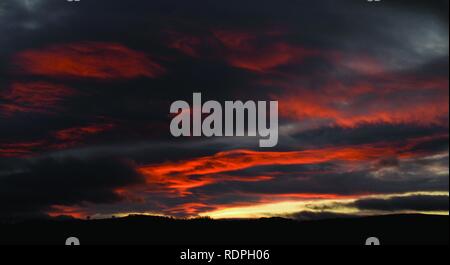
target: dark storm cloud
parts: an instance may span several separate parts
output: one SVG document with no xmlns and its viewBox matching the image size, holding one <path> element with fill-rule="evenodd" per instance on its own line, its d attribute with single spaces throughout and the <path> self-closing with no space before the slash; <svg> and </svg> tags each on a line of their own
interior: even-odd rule
<svg viewBox="0 0 450 265">
<path fill-rule="evenodd" d="M 132 164 L 128 162 L 114 159 L 83 160 L 71 159 L 45 159 L 26 163 L 20 167 L 10 167 L 0 171 L 0 217 L 20 217 L 49 211 L 53 205 L 82 205 L 86 203 L 114 203 L 123 199 L 115 192 L 116 189 L 135 184 L 142 184 L 143 178 L 133 168 Z"/>
<path fill-rule="evenodd" d="M 42 35 L 45 29 L 50 29 L 56 26 L 57 28 L 57 23 L 63 23 L 70 14 L 72 14 L 71 10 L 64 8 L 65 1 L 33 0 L 7 0 L 2 2 L 0 9 L 0 21 L 2 25 L 0 28 L 0 33 L 5 37 L 0 40 L 2 47 L 0 54 L 3 58 L 7 58 L 8 53 L 27 47 L 31 44 L 25 40 L 32 38 L 34 40 L 34 44 L 38 44 L 42 43 L 43 37 Z M 48 38 L 55 38 L 50 34 Z M 48 42 L 49 40 L 44 41 Z"/>
<path fill-rule="evenodd" d="M 286 215 L 287 218 L 291 218 L 303 221 L 316 220 L 331 219 L 350 218 L 358 215 L 332 212 L 336 209 L 340 207 L 356 208 L 361 211 L 377 211 L 391 213 L 414 211 L 423 212 L 449 212 L 449 197 L 442 195 L 409 195 L 407 196 L 396 196 L 384 199 L 382 198 L 377 198 L 359 199 L 352 203 L 339 203 L 319 205 L 310 205 L 306 206 L 312 211 L 304 211 Z"/>
<path fill-rule="evenodd" d="M 382 141 L 396 142 L 408 139 L 433 135 L 444 133 L 448 131 L 448 127 L 436 126 L 422 126 L 414 124 L 363 124 L 355 128 L 348 127 L 330 126 L 323 127 L 306 131 L 292 135 L 292 137 L 296 138 L 297 142 L 303 146 L 318 146 L 337 145 L 364 144 Z M 432 151 L 439 151 L 435 148 L 443 150 L 448 149 L 448 138 L 442 138 L 427 143 L 427 146 L 416 147 L 420 149 L 428 149 L 425 147 L 429 147 Z"/>
<path fill-rule="evenodd" d="M 364 199 L 356 201 L 353 205 L 359 209 L 364 210 L 391 211 L 395 212 L 396 211 L 449 211 L 449 196 L 440 196 L 420 195 L 414 196 L 394 197 L 387 199 Z"/>
</svg>

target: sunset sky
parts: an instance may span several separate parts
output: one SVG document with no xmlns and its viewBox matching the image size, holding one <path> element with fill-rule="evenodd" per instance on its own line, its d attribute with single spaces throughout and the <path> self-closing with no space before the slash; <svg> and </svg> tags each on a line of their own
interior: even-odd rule
<svg viewBox="0 0 450 265">
<path fill-rule="evenodd" d="M 184 1 L 166 0 L 136 1 L 110 0 L 83 0 L 76 2 L 49 0 L 0 0 L 0 218 L 28 218 L 65 215 L 80 218 L 98 218 L 142 214 L 182 217 L 245 218 L 280 216 L 302 220 L 354 216 L 405 213 L 449 214 L 449 46 L 448 1 L 386 1 L 371 3 L 364 0 L 276 1 Z M 276 148 L 259 148 L 259 137 L 175 138 L 170 134 L 170 105 L 177 100 L 192 101 L 193 92 L 201 92 L 204 99 L 222 102 L 229 100 L 279 101 L 280 137 Z"/>
</svg>

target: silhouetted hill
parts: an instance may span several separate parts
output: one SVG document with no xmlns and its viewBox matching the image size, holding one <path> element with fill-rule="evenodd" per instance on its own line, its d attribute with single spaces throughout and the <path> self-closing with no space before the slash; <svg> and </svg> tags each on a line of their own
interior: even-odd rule
<svg viewBox="0 0 450 265">
<path fill-rule="evenodd" d="M 180 245 L 262 245 L 317 244 L 349 244 L 362 245 L 368 237 L 375 236 L 379 238 L 383 244 L 448 244 L 449 238 L 449 216 L 414 215 L 393 215 L 387 216 L 311 221 L 299 221 L 277 218 L 246 220 L 215 220 L 205 219 L 183 220 L 160 217 L 134 216 L 123 218 L 100 220 L 59 220 L 31 221 L 14 224 L 0 224 L 0 244 L 54 244 L 63 245 L 67 237 L 74 236 L 78 237 L 83 245 L 90 244 L 121 244 Z"/>
</svg>

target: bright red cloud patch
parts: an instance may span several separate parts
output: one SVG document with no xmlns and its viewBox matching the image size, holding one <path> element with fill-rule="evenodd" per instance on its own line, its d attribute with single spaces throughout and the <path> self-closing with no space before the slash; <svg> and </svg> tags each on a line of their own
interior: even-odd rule
<svg viewBox="0 0 450 265">
<path fill-rule="evenodd" d="M 395 124 L 410 123 L 424 125 L 449 125 L 445 118 L 449 112 L 449 102 L 448 79 L 444 78 L 434 78 L 430 80 L 404 76 L 392 76 L 369 82 L 355 82 L 351 84 L 331 80 L 321 87 L 312 89 L 301 85 L 295 85 L 296 81 L 288 82 L 276 82 L 269 85 L 283 88 L 283 94 L 273 97 L 280 102 L 280 115 L 285 118 L 296 120 L 315 119 L 322 120 L 345 127 L 355 127 L 360 124 L 371 123 L 382 123 Z"/>
<path fill-rule="evenodd" d="M 160 65 L 152 60 L 149 56 L 142 52 L 132 50 L 120 44 L 110 43 L 90 42 L 59 45 L 55 45 L 39 50 L 29 50 L 21 52 L 15 57 L 15 61 L 20 71 L 34 75 L 64 78 L 85 78 L 106 80 L 109 79 L 128 79 L 140 77 L 156 78 L 165 73 L 165 69 Z"/>
<path fill-rule="evenodd" d="M 79 218 L 77 219 L 86 218 L 90 214 L 86 213 L 82 207 L 72 206 L 57 205 L 53 205 L 50 210 L 46 213 L 51 217 L 65 216 L 69 216 L 73 218 Z"/>
<path fill-rule="evenodd" d="M 399 147 L 392 143 L 388 144 L 352 146 L 288 152 L 261 152 L 246 150 L 237 150 L 218 153 L 212 156 L 202 157 L 184 161 L 159 164 L 140 167 L 138 170 L 147 177 L 148 183 L 168 189 L 169 192 L 174 192 L 180 195 L 188 195 L 190 189 L 225 181 L 254 182 L 271 180 L 275 176 L 259 176 L 243 177 L 229 176 L 223 173 L 245 169 L 259 166 L 278 165 L 293 165 L 316 164 L 334 161 L 360 162 L 369 161 L 375 161 L 382 158 L 387 157 L 409 158 L 418 155 L 408 151 L 418 142 L 414 141 L 407 146 Z"/>
</svg>

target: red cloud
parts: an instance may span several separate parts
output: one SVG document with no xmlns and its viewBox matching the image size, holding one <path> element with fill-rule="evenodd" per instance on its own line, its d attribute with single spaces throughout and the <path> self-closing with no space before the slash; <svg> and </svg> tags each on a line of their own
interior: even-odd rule
<svg viewBox="0 0 450 265">
<path fill-rule="evenodd" d="M 289 63 L 298 63 L 309 57 L 322 56 L 321 52 L 313 49 L 309 49 L 284 42 L 278 41 L 266 44 L 259 44 L 259 35 L 254 35 L 247 32 L 225 31 L 214 31 L 215 36 L 228 51 L 226 58 L 229 64 L 235 67 L 257 72 L 264 72 Z M 269 34 L 264 32 L 263 36 L 267 36 Z"/>
<path fill-rule="evenodd" d="M 0 143 L 0 157 L 27 157 L 33 154 L 35 150 L 39 149 L 40 148 L 44 145 L 44 141 L 35 141 L 33 142 L 11 143 Z"/>
<path fill-rule="evenodd" d="M 103 133 L 112 129 L 116 126 L 110 123 L 105 124 L 97 124 L 86 126 L 70 128 L 61 130 L 55 133 L 54 132 L 54 137 L 60 142 L 52 147 L 59 149 L 65 148 L 69 147 L 74 146 L 82 142 L 85 138 Z"/>
<path fill-rule="evenodd" d="M 67 216 L 69 216 L 73 218 L 83 219 L 90 215 L 81 207 L 75 206 L 55 205 L 53 205 L 49 211 L 47 213 L 50 217 Z"/>
<path fill-rule="evenodd" d="M 231 52 L 227 59 L 230 65 L 235 67 L 257 72 L 265 72 L 273 69 L 277 67 L 291 63 L 299 63 L 309 57 L 319 56 L 320 52 L 297 46 L 295 46 L 285 43 L 278 43 L 266 46 L 261 48 L 257 48 L 246 51 L 235 51 Z"/>
<path fill-rule="evenodd" d="M 202 44 L 202 39 L 198 37 L 184 34 L 172 31 L 168 31 L 169 38 L 169 42 L 168 46 L 179 51 L 184 54 L 192 57 L 196 57 L 200 56 L 199 52 L 200 54 L 199 48 Z"/>
<path fill-rule="evenodd" d="M 168 212 L 175 215 L 180 214 L 185 215 L 194 216 L 201 212 L 203 212 L 214 209 L 215 208 L 205 203 L 199 202 L 193 202 L 191 203 L 187 203 L 179 205 L 170 209 L 168 209 Z"/>
<path fill-rule="evenodd" d="M 246 150 L 237 150 L 218 153 L 212 156 L 202 157 L 184 161 L 176 162 L 170 162 L 154 165 L 143 166 L 138 169 L 140 173 L 146 176 L 148 183 L 152 186 L 157 186 L 168 192 L 173 192 L 179 195 L 188 195 L 190 189 L 225 181 L 255 182 L 272 180 L 275 176 L 243 177 L 229 176 L 223 173 L 251 168 L 259 166 L 278 165 L 291 165 L 314 164 L 336 161 L 356 162 L 373 161 L 386 157 L 410 158 L 419 155 L 409 151 L 419 142 L 425 139 L 417 139 L 405 146 L 399 146 L 395 143 L 329 148 L 313 150 L 286 152 L 261 152 Z"/>
<path fill-rule="evenodd" d="M 44 82 L 31 82 L 29 83 L 13 83 L 8 90 L 0 94 L 0 98 L 6 102 L 6 103 L 0 105 L 0 112 L 8 116 L 18 112 L 42 112 L 40 113 L 50 112 L 58 108 L 60 103 L 67 97 L 76 94 L 73 90 L 65 86 Z"/>
<path fill-rule="evenodd" d="M 249 33 L 251 32 L 238 31 L 216 30 L 212 32 L 214 33 L 213 34 L 221 43 L 223 45 L 227 48 L 233 50 L 251 50 L 254 46 L 250 44 L 258 37 L 254 34 Z"/>
<path fill-rule="evenodd" d="M 389 123 L 393 124 L 404 123 L 413 123 L 425 125 L 435 124 L 442 125 L 448 125 L 444 118 L 448 116 L 449 110 L 448 78 L 435 78 L 430 80 L 411 77 L 399 76 L 397 77 L 388 77 L 381 80 L 370 82 L 358 82 L 351 84 L 345 84 L 339 81 L 331 81 L 318 89 L 311 89 L 286 83 L 274 83 L 270 84 L 284 89 L 284 94 L 272 97 L 280 102 L 280 115 L 285 118 L 297 120 L 312 119 L 322 119 L 341 126 L 352 127 L 365 123 Z"/>
<path fill-rule="evenodd" d="M 40 153 L 38 152 L 57 150 L 72 147 L 80 144 L 90 137 L 101 134 L 114 128 L 115 124 L 101 124 L 70 128 L 61 130 L 53 134 L 51 138 L 41 140 L 26 142 L 4 143 L 0 142 L 0 157 L 30 157 Z"/>
<path fill-rule="evenodd" d="M 79 140 L 83 138 L 87 135 L 93 135 L 98 134 L 111 129 L 114 128 L 114 124 L 103 124 L 99 125 L 95 125 L 65 129 L 57 132 L 55 135 L 58 140 L 65 141 L 75 141 Z"/>
<path fill-rule="evenodd" d="M 85 78 L 106 80 L 109 79 L 129 79 L 139 77 L 155 78 L 160 76 L 165 73 L 165 69 L 160 65 L 148 57 L 145 53 L 132 50 L 120 44 L 112 43 L 90 42 L 79 43 L 50 46 L 41 50 L 29 50 L 19 53 L 15 58 L 15 62 L 19 69 L 27 74 L 64 78 Z"/>
<path fill-rule="evenodd" d="M 252 33 L 244 31 L 213 30 L 211 34 L 203 37 L 194 36 L 173 32 L 169 32 L 169 36 L 170 40 L 169 47 L 176 49 L 189 56 L 196 57 L 203 55 L 201 50 L 207 50 L 213 53 L 205 56 L 226 61 L 230 65 L 234 67 L 256 72 L 266 72 L 287 64 L 294 63 L 299 63 L 308 58 L 317 57 L 327 57 L 331 54 L 277 40 L 271 41 L 267 43 L 260 41 L 277 34 L 272 32 Z"/>
<path fill-rule="evenodd" d="M 369 194 L 355 194 L 347 195 L 320 193 L 281 193 L 277 194 L 245 193 L 232 193 L 246 199 L 223 204 L 210 202 L 214 200 L 214 195 L 195 194 L 195 199 L 190 199 L 189 195 L 193 195 L 191 189 L 221 182 L 233 181 L 240 182 L 252 182 L 267 181 L 277 177 L 277 173 L 271 173 L 271 176 L 229 176 L 226 172 L 268 165 L 296 165 L 320 163 L 334 161 L 342 161 L 350 164 L 364 162 L 375 162 L 386 157 L 396 157 L 405 159 L 424 156 L 429 154 L 418 152 L 416 147 L 431 140 L 444 137 L 448 139 L 448 135 L 437 135 L 433 137 L 417 138 L 401 143 L 391 142 L 367 145 L 327 148 L 312 150 L 281 152 L 261 152 L 246 150 L 236 150 L 218 153 L 214 155 L 176 162 L 169 162 L 145 166 L 140 166 L 136 169 L 147 177 L 147 184 L 143 186 L 130 187 L 117 189 L 117 193 L 122 197 L 130 199 L 138 203 L 145 203 L 145 199 L 141 200 L 133 198 L 134 194 L 144 193 L 148 195 L 153 194 L 158 197 L 177 198 L 184 197 L 186 201 L 173 206 L 167 205 L 159 205 L 163 213 L 171 215 L 195 216 L 201 213 L 233 207 L 299 200 L 330 200 L 358 198 Z M 76 217 L 84 217 L 88 215 L 81 209 L 74 207 L 55 206 L 50 213 L 53 216 L 64 214 Z"/>
</svg>

